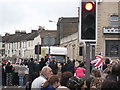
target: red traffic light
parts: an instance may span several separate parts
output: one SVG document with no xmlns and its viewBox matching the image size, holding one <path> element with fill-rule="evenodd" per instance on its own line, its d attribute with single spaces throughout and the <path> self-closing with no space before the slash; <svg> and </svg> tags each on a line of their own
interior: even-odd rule
<svg viewBox="0 0 120 90">
<path fill-rule="evenodd" d="M 85 5 L 85 9 L 88 11 L 92 11 L 94 8 L 95 3 L 93 1 L 91 2 L 87 2 Z"/>
</svg>

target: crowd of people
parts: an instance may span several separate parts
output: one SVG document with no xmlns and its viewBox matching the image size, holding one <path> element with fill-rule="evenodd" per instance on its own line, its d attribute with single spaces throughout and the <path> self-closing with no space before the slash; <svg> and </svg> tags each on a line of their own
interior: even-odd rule
<svg viewBox="0 0 120 90">
<path fill-rule="evenodd" d="M 120 90 L 120 62 L 118 61 L 113 61 L 111 64 L 109 59 L 105 59 L 104 61 L 103 68 L 102 70 L 99 70 L 92 65 L 91 64 L 90 71 L 90 77 L 88 78 L 85 77 L 86 68 L 85 61 L 81 61 L 75 60 L 72 61 L 68 59 L 66 62 L 60 63 L 56 62 L 56 58 L 54 57 L 52 57 L 51 61 L 47 61 L 49 60 L 45 58 L 41 58 L 40 62 L 32 58 L 29 60 L 23 60 L 21 59 L 20 61 L 16 60 L 16 63 L 12 64 L 10 61 L 6 62 L 3 59 L 2 66 L 2 85 L 5 86 L 13 86 L 11 85 L 25 86 L 26 88 L 26 90 L 82 90 L 86 89 L 89 90 L 93 89 L 100 90 L 107 90 L 105 89 L 112 90 Z"/>
</svg>

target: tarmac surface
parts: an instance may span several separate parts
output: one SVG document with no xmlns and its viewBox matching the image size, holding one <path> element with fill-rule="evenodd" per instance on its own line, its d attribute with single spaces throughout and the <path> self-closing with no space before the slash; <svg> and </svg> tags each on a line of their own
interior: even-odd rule
<svg viewBox="0 0 120 90">
<path fill-rule="evenodd" d="M 4 86 L 0 88 L 0 90 L 25 90 L 25 86 Z"/>
</svg>

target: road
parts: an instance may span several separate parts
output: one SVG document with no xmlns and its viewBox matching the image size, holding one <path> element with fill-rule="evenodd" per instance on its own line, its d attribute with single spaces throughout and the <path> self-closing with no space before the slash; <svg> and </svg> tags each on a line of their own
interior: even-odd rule
<svg viewBox="0 0 120 90">
<path fill-rule="evenodd" d="M 25 86 L 19 87 L 21 86 L 4 86 L 4 88 L 3 86 L 1 90 L 25 90 Z"/>
</svg>

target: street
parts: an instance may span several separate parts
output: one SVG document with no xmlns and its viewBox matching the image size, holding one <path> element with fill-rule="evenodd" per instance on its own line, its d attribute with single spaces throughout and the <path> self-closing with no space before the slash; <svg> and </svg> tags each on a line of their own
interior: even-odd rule
<svg viewBox="0 0 120 90">
<path fill-rule="evenodd" d="M 4 86 L 4 88 L 3 86 L 1 90 L 25 90 L 25 86 L 19 87 L 21 86 Z"/>
</svg>

